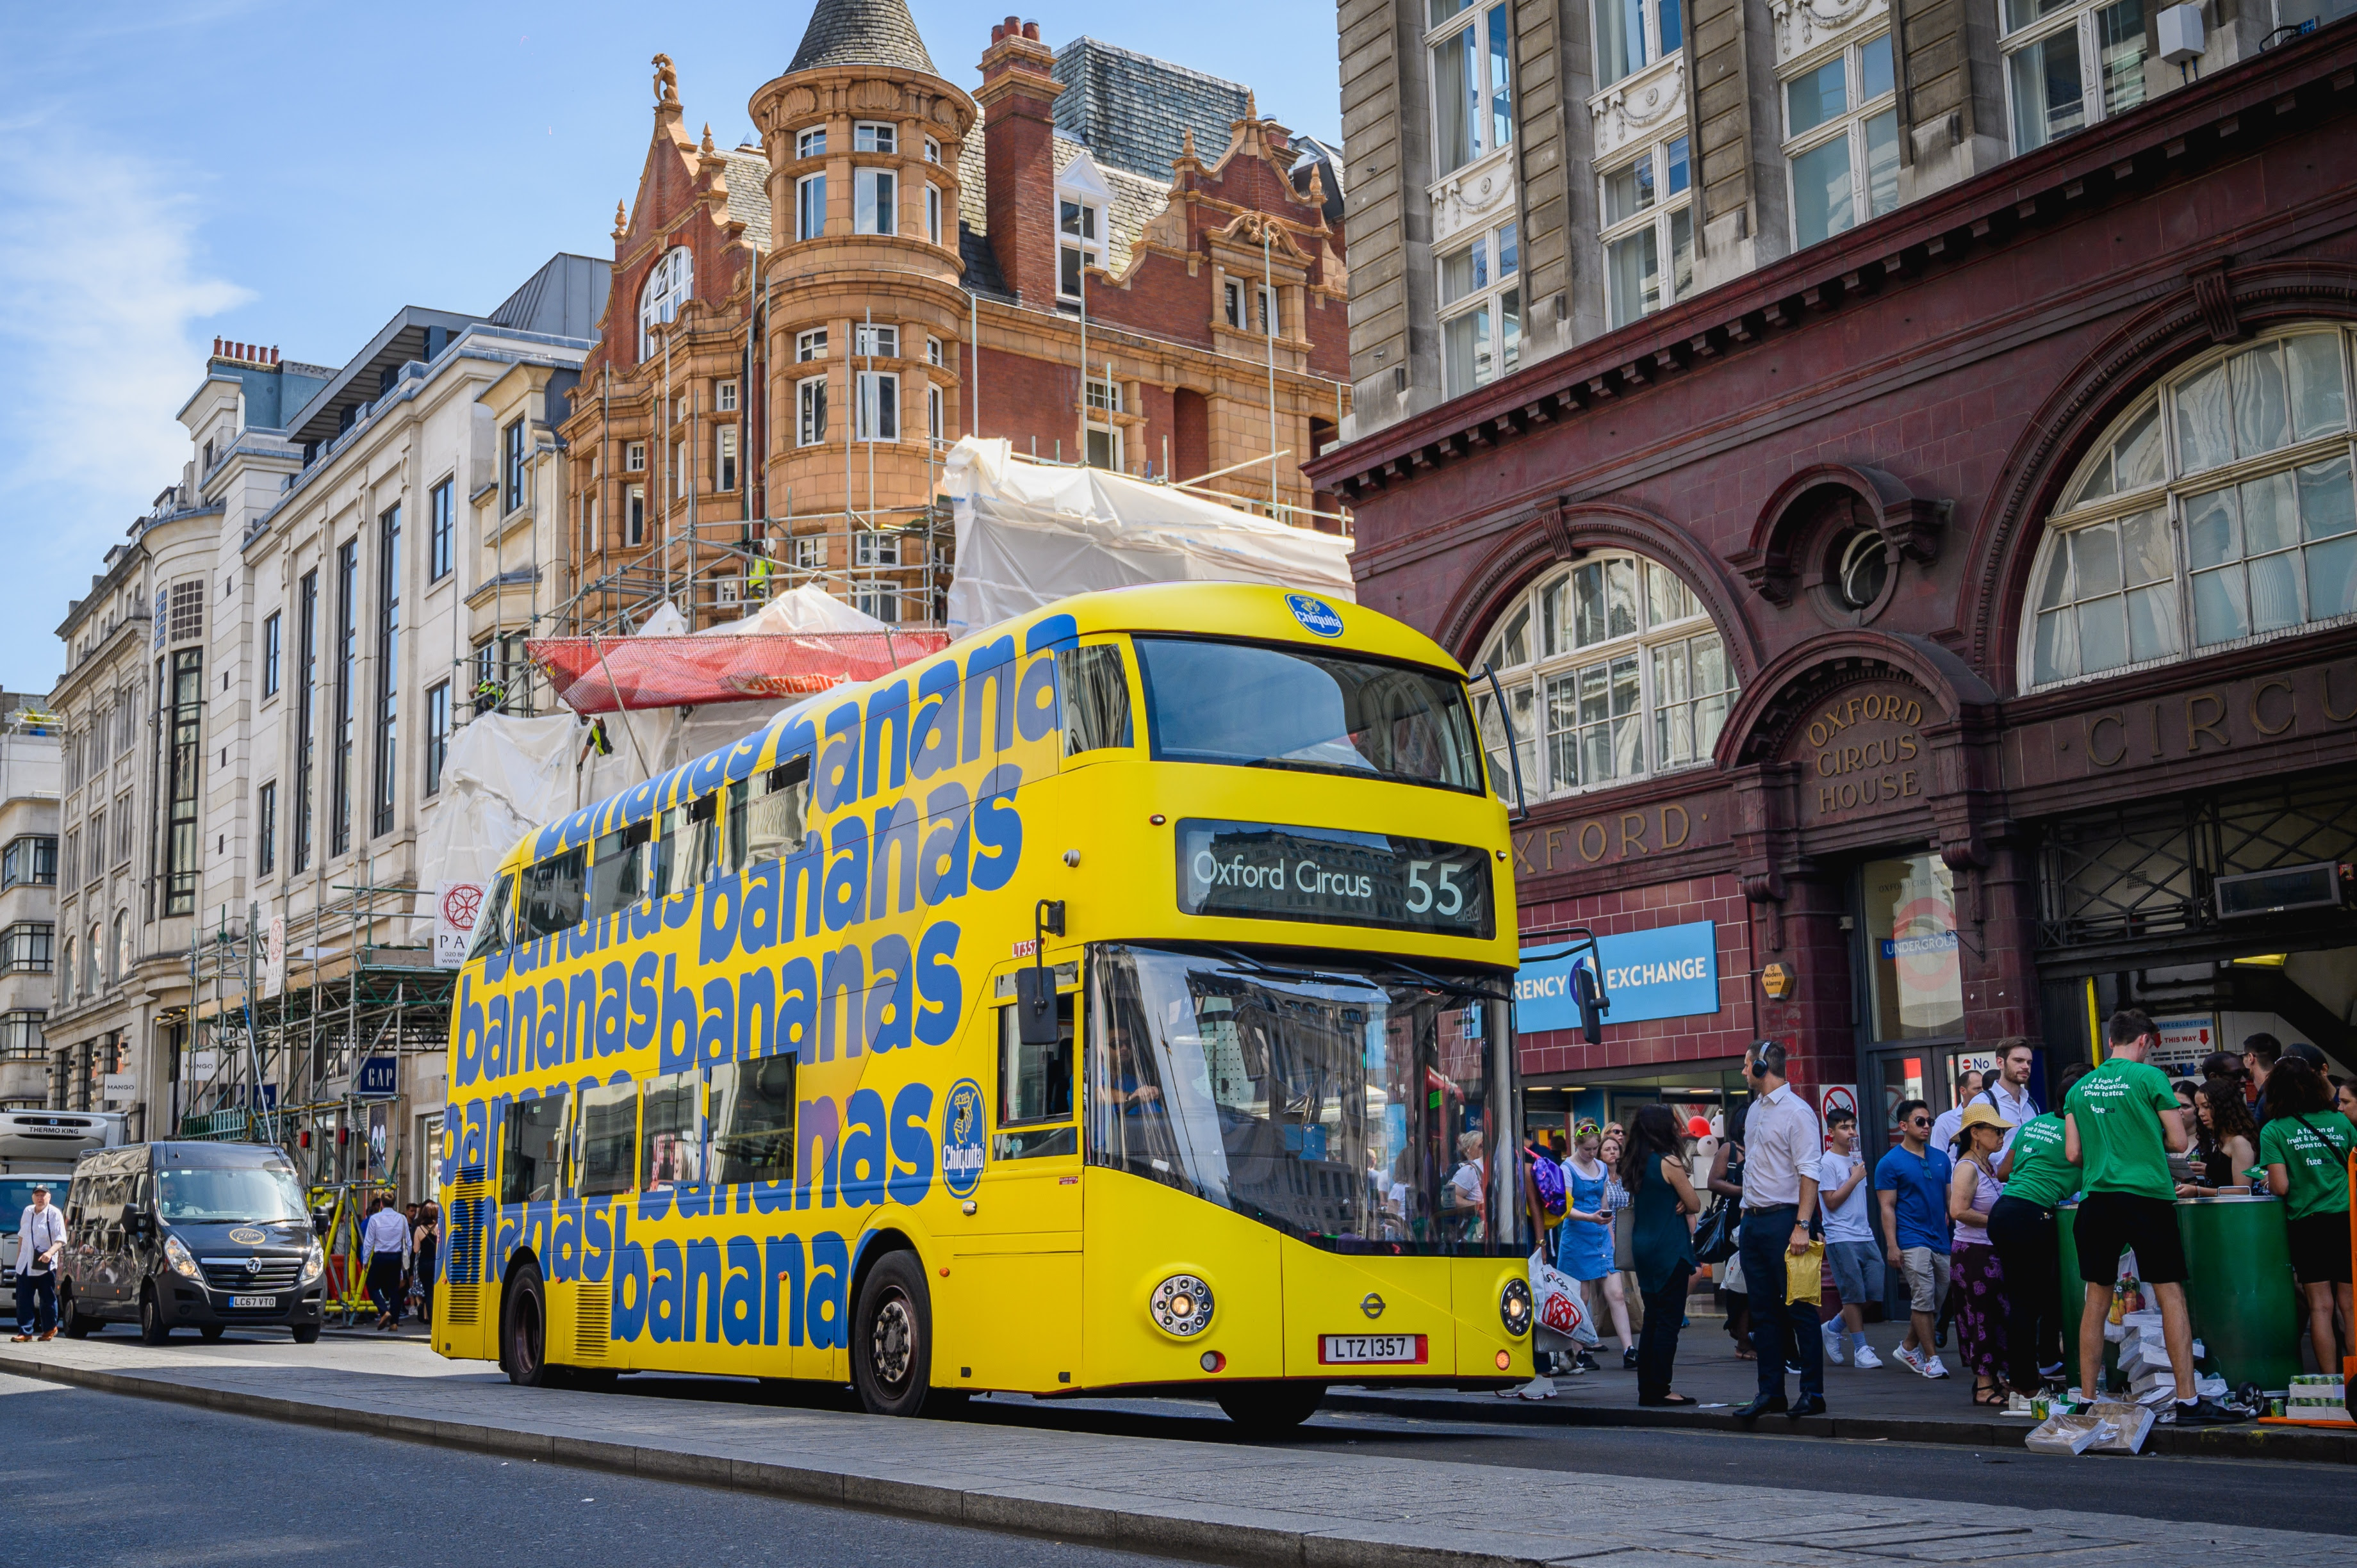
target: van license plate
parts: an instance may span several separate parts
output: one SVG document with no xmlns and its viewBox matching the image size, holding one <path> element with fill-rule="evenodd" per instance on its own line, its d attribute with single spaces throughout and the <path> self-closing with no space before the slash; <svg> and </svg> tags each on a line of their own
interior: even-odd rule
<svg viewBox="0 0 2357 1568">
<path fill-rule="evenodd" d="M 231 1298 L 230 1305 L 232 1309 L 274 1309 L 279 1303 L 276 1296 L 238 1295 Z"/>
<path fill-rule="evenodd" d="M 1420 1364 L 1426 1360 L 1426 1337 L 1419 1334 L 1395 1334 L 1388 1335 L 1328 1335 L 1322 1337 L 1321 1361 L 1325 1363 L 1399 1363 Z"/>
</svg>

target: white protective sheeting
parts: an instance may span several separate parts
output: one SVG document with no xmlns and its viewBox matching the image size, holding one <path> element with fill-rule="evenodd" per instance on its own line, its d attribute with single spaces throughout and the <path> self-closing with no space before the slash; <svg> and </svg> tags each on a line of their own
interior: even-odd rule
<svg viewBox="0 0 2357 1568">
<path fill-rule="evenodd" d="M 949 630 L 960 638 L 1075 594 L 1145 584 L 1189 581 L 1265 583 L 1352 601 L 1348 539 L 1265 519 L 1198 495 L 1100 469 L 1055 467 L 1016 457 L 1007 440 L 967 437 L 952 448 L 945 464 L 945 487 L 953 500 L 957 558 L 948 600 Z"/>
<path fill-rule="evenodd" d="M 813 582 L 780 595 L 755 615 L 739 620 L 721 623 L 694 635 L 714 637 L 845 632 L 890 632 L 896 628 L 827 594 L 823 587 Z"/>
<path fill-rule="evenodd" d="M 420 847 L 420 886 L 457 881 L 490 883 L 500 862 L 525 833 L 564 816 L 582 803 L 575 764 L 585 727 L 574 716 L 519 717 L 494 713 L 480 714 L 460 727 L 451 740 L 437 794 L 423 828 Z"/>
</svg>

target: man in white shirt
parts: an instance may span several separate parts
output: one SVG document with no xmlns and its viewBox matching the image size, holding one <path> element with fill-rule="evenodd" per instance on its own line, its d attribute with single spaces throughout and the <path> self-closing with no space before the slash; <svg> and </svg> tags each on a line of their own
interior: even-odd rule
<svg viewBox="0 0 2357 1568">
<path fill-rule="evenodd" d="M 1758 1396 L 1731 1412 L 1746 1427 L 1764 1413 L 1783 1412 L 1793 1420 L 1824 1412 L 1821 1335 L 1806 1331 L 1820 1326 L 1813 1304 L 1787 1302 L 1786 1260 L 1806 1253 L 1817 1208 L 1823 1142 L 1814 1109 L 1784 1078 L 1786 1047 L 1776 1040 L 1760 1040 L 1747 1051 L 1746 1069 L 1755 1096 L 1747 1113 L 1742 1142 L 1745 1155 L 1740 1254 L 1750 1305 L 1758 1373 Z M 1788 1406 L 1782 1389 L 1788 1360 L 1801 1369 L 1799 1398 Z"/>
<path fill-rule="evenodd" d="M 61 1214 L 50 1202 L 50 1187 L 42 1185 L 33 1187 L 30 1203 L 21 1213 L 18 1232 L 19 1242 L 16 1267 L 15 1298 L 19 1325 L 14 1342 L 53 1339 L 57 1332 L 57 1271 L 66 1236 Z"/>
<path fill-rule="evenodd" d="M 1855 1151 L 1857 1116 L 1849 1108 L 1835 1105 L 1824 1117 L 1828 1150 L 1822 1156 L 1818 1180 L 1827 1267 L 1835 1281 L 1843 1305 L 1840 1324 L 1828 1323 L 1824 1329 L 1825 1359 L 1837 1366 L 1844 1363 L 1846 1344 L 1857 1367 L 1871 1369 L 1882 1364 L 1863 1334 L 1863 1304 L 1882 1300 L 1885 1285 L 1882 1250 L 1873 1237 L 1864 1161 Z"/>
<path fill-rule="evenodd" d="M 1980 1069 L 1966 1067 L 1958 1073 L 1952 1106 L 1935 1117 L 1930 1137 L 1930 1146 L 1951 1158 L 1954 1155 L 1953 1142 L 1960 1131 L 1964 1109 L 1979 1092 L 1985 1076 Z"/>
<path fill-rule="evenodd" d="M 1999 1158 L 2009 1150 L 2015 1130 L 2041 1113 L 2028 1088 L 2035 1059 L 2034 1047 L 2027 1037 L 2009 1036 L 1996 1042 L 1997 1068 L 1984 1079 L 1983 1086 L 1972 1100 L 1992 1106 L 2006 1124 L 2005 1143 L 2000 1146 Z"/>
<path fill-rule="evenodd" d="M 371 1199 L 371 1213 L 362 1232 L 361 1242 L 368 1293 L 379 1306 L 378 1330 L 391 1332 L 401 1323 L 404 1275 L 410 1235 L 405 1217 L 390 1200 L 381 1196 Z"/>
</svg>

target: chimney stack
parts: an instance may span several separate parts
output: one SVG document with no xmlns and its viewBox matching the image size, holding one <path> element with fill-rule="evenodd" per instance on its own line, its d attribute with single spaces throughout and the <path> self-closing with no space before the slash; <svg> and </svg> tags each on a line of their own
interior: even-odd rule
<svg viewBox="0 0 2357 1568">
<path fill-rule="evenodd" d="M 1039 24 L 1010 16 L 992 28 L 992 42 L 980 61 L 984 81 L 974 96 L 983 112 L 986 216 L 989 240 L 1005 280 L 1026 303 L 1053 307 L 1056 295 L 1053 104 L 1062 87 L 1053 77 L 1054 53 L 1039 40 Z"/>
</svg>

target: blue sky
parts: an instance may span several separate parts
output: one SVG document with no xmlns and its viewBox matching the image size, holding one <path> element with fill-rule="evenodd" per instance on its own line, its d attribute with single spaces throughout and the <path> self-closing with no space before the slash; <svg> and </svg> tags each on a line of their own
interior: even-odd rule
<svg viewBox="0 0 2357 1568">
<path fill-rule="evenodd" d="M 0 687 L 47 693 L 63 667 L 54 629 L 124 529 L 180 470 L 188 446 L 174 415 L 194 387 L 214 335 L 279 347 L 286 358 L 339 364 L 404 304 L 486 312 L 556 250 L 610 255 L 613 204 L 632 191 L 651 129 L 651 55 L 673 57 L 689 124 L 730 146 L 749 136 L 748 98 L 787 64 L 810 15 L 810 2 L 676 10 L 640 3 L 326 5 L 283 0 L 81 0 L 73 5 L 0 5 L 0 57 L 11 64 L 0 126 L 0 525 L 12 586 L 0 624 Z M 1051 46 L 1084 33 L 1254 86 L 1262 112 L 1329 140 L 1339 134 L 1338 75 L 1331 6 L 1196 0 L 1113 18 L 1099 5 L 1030 12 Z M 1001 5 L 911 0 L 936 66 L 968 89 Z"/>
</svg>

